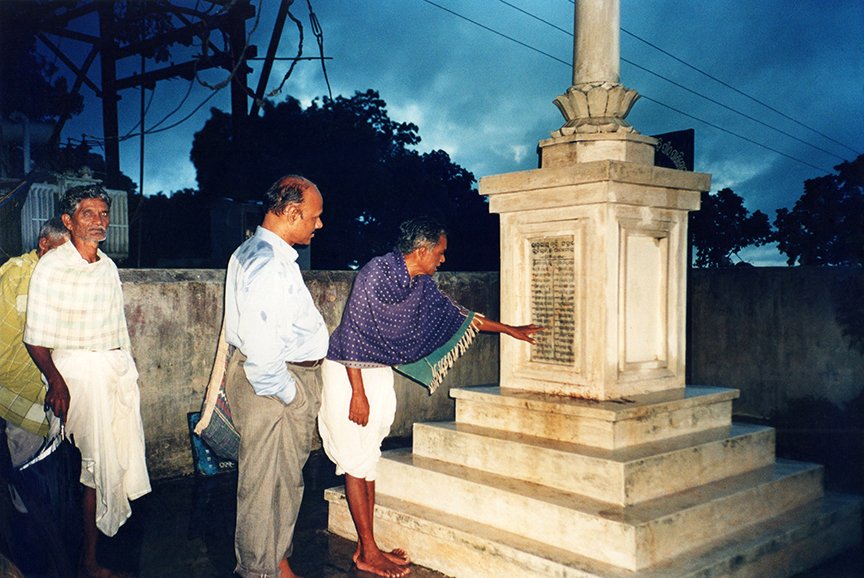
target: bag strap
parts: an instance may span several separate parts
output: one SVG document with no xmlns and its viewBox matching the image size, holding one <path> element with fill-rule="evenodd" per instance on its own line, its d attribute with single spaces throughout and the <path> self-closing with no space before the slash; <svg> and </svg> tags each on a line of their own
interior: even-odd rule
<svg viewBox="0 0 864 578">
<path fill-rule="evenodd" d="M 198 435 L 208 426 L 216 406 L 217 399 L 222 388 L 227 364 L 227 358 L 228 346 L 225 336 L 225 322 L 223 317 L 222 325 L 219 336 L 216 353 L 209 381 L 206 390 L 200 418 L 194 429 L 194 433 Z"/>
</svg>

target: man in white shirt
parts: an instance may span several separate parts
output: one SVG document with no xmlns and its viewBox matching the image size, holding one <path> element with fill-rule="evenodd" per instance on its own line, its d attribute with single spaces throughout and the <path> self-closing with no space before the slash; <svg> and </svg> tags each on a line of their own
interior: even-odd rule
<svg viewBox="0 0 864 578">
<path fill-rule="evenodd" d="M 232 418 L 240 434 L 235 551 L 237 562 L 235 572 L 244 578 L 296 577 L 287 561 L 292 552 L 293 533 L 304 489 L 302 470 L 312 447 L 321 391 L 320 362 L 326 355 L 329 339 L 327 328 L 301 276 L 294 245 L 307 245 L 322 226 L 323 198 L 315 185 L 303 177 L 291 175 L 280 178 L 265 194 L 263 224 L 233 254 L 228 265 L 225 290 L 225 335 L 230 348 L 225 388 L 232 408 Z"/>
<path fill-rule="evenodd" d="M 140 395 L 137 382 L 138 374 L 132 355 L 119 276 L 113 261 L 99 249 L 99 244 L 106 239 L 111 198 L 99 184 L 69 188 L 60 203 L 61 218 L 72 239 L 39 259 L 30 282 L 26 321 L 23 340 L 33 360 L 44 376 L 48 386 L 44 402 L 66 425 L 66 431 L 81 452 L 82 464 L 80 481 L 83 485 L 84 542 L 78 576 L 105 578 L 118 576 L 96 562 L 98 531 L 112 537 L 131 514 L 130 501 L 151 491 L 146 467 L 143 426 L 140 411 Z"/>
</svg>

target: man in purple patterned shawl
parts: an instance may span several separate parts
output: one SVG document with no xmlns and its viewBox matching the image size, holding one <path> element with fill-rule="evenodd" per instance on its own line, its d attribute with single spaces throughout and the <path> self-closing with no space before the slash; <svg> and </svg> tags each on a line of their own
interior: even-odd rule
<svg viewBox="0 0 864 578">
<path fill-rule="evenodd" d="M 446 258 L 447 238 L 445 229 L 433 219 L 422 217 L 402 223 L 396 249 L 391 253 L 372 259 L 357 275 L 340 324 L 331 336 L 327 358 L 322 367 L 324 386 L 318 420 L 325 452 L 335 464 L 339 475 L 344 473 L 347 501 L 358 535 L 358 545 L 353 558 L 359 570 L 390 578 L 399 578 L 410 573 L 410 559 L 402 548 L 385 553 L 378 548 L 372 532 L 375 500 L 375 481 L 381 443 L 388 433 L 395 415 L 396 403 L 392 367 L 434 390 L 454 361 L 470 344 L 477 331 L 500 333 L 531 343 L 540 328 L 534 325 L 512 326 L 497 322 L 466 310 L 441 293 L 431 277 Z"/>
</svg>

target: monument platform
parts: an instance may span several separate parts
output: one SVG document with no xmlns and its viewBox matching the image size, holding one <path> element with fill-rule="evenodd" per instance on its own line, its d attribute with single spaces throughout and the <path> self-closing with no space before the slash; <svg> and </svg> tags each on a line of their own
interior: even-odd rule
<svg viewBox="0 0 864 578">
<path fill-rule="evenodd" d="M 405 547 L 417 563 L 456 577 L 711 576 L 791 576 L 861 541 L 861 498 L 824 493 L 820 465 L 774 459 L 774 430 L 760 426 L 732 424 L 731 405 L 737 390 L 702 387 L 636 396 L 628 400 L 597 402 L 491 387 L 450 390 L 456 401 L 456 422 L 415 425 L 413 448 L 384 453 L 377 482 L 376 537 L 383 548 Z M 329 505 L 329 530 L 343 537 L 357 539 L 341 488 L 325 492 Z"/>
</svg>

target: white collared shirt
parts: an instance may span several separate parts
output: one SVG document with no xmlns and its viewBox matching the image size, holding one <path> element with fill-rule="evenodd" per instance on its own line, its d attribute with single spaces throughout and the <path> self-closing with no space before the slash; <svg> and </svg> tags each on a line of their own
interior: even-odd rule
<svg viewBox="0 0 864 578">
<path fill-rule="evenodd" d="M 234 252 L 228 264 L 225 291 L 225 318 L 227 343 L 236 347 L 246 356 L 245 367 L 246 376 L 258 395 L 277 397 L 287 404 L 293 400 L 296 393 L 295 381 L 284 363 L 322 359 L 326 356 L 329 340 L 327 327 L 304 282 L 296 260 L 298 255 L 295 249 L 274 233 L 259 226 L 254 235 L 248 239 Z"/>
</svg>

